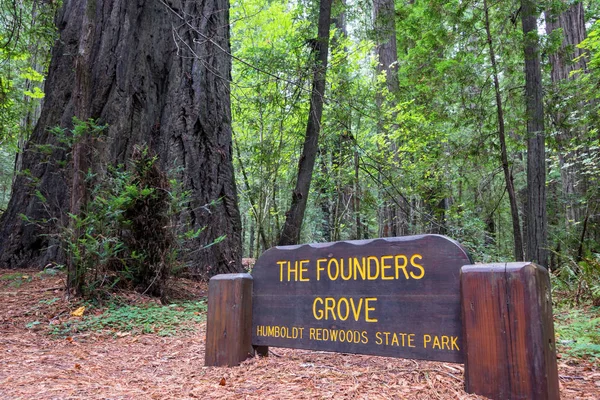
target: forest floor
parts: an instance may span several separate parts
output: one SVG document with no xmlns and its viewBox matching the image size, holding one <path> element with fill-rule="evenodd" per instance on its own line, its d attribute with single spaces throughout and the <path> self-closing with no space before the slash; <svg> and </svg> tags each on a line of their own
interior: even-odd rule
<svg viewBox="0 0 600 400">
<path fill-rule="evenodd" d="M 273 348 L 268 358 L 252 358 L 236 368 L 204 367 L 205 318 L 188 319 L 177 332 L 159 330 L 150 319 L 142 331 L 110 329 L 75 332 L 67 336 L 58 329 L 87 316 L 76 316 L 82 312 L 101 315 L 102 307 L 90 307 L 89 311 L 80 309 L 82 303 L 64 299 L 64 275 L 21 270 L 17 271 L 0 271 L 0 398 L 7 399 L 370 399 L 484 399 L 463 392 L 463 365 L 457 364 Z M 561 399 L 600 399 L 600 363 L 558 354 Z M 175 284 L 175 292 L 186 298 L 200 299 L 206 296 L 206 284 L 179 279 Z M 156 300 L 137 294 L 123 293 L 120 300 L 132 304 L 149 304 Z"/>
</svg>

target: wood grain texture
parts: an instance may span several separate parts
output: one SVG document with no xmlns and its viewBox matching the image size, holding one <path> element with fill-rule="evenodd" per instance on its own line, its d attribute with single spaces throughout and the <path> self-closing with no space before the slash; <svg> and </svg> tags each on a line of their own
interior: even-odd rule
<svg viewBox="0 0 600 400">
<path fill-rule="evenodd" d="M 469 256 L 459 244 L 446 237 L 437 235 L 416 236 L 293 246 L 281 246 L 269 250 L 260 257 L 253 269 L 254 282 L 252 343 L 256 346 L 271 346 L 431 360 L 462 362 L 462 328 L 460 310 L 460 267 L 471 263 Z M 366 277 L 350 271 L 347 266 L 356 259 L 361 266 L 363 261 L 368 264 Z M 316 318 L 315 314 L 325 309 L 325 301 L 335 302 L 335 318 L 330 312 L 327 318 Z M 406 270 L 394 268 L 396 255 L 402 265 L 405 255 L 408 260 Z M 413 261 L 421 266 L 422 270 L 410 264 L 413 255 L 419 255 Z M 327 263 L 331 260 L 335 260 L 330 274 Z M 393 266 L 383 272 L 380 267 L 384 264 Z M 287 267 L 296 268 L 298 272 L 288 273 Z M 371 309 L 366 316 L 367 298 Z M 340 268 L 339 276 L 336 271 L 335 262 Z M 304 273 L 300 274 L 300 268 L 305 268 Z"/>
<path fill-rule="evenodd" d="M 205 366 L 236 366 L 253 354 L 251 339 L 252 307 L 252 289 L 253 277 L 248 274 L 219 274 L 210 279 L 209 284 L 205 360 Z"/>
<path fill-rule="evenodd" d="M 464 266 L 461 270 L 461 306 L 464 331 L 463 336 L 465 371 L 465 391 L 496 399 L 559 399 L 559 393 L 549 276 L 547 270 L 533 263 L 517 263 L 473 265 Z"/>
</svg>

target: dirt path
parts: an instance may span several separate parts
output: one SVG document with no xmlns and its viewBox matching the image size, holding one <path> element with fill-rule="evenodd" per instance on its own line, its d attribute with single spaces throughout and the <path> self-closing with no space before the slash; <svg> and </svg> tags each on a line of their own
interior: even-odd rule
<svg viewBox="0 0 600 400">
<path fill-rule="evenodd" d="M 477 399 L 481 397 L 466 394 L 463 390 L 462 365 L 387 358 L 279 349 L 272 349 L 271 357 L 252 359 L 235 368 L 204 368 L 204 323 L 195 324 L 196 331 L 173 337 L 122 334 L 118 337 L 85 334 L 59 339 L 48 336 L 40 326 L 46 326 L 73 307 L 62 298 L 62 278 L 58 276 L 41 276 L 30 271 L 19 271 L 24 277 L 17 287 L 14 279 L 1 280 L 9 272 L 1 271 L 0 276 L 0 398 L 5 399 L 387 399 Z M 562 399 L 600 399 L 600 371 L 597 365 L 581 362 L 571 365 L 560 359 L 559 368 Z M 198 294 L 205 290 L 198 286 Z M 31 320 L 41 324 L 32 325 Z"/>
</svg>

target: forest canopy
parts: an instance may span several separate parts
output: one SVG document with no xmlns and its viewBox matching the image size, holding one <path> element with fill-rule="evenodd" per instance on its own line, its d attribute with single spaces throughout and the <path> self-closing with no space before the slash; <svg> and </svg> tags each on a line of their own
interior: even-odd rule
<svg viewBox="0 0 600 400">
<path fill-rule="evenodd" d="M 40 159 L 26 154 L 57 143 L 47 135 L 54 128 L 73 130 L 72 116 L 106 127 L 106 139 L 82 143 L 83 161 L 88 147 L 99 151 L 100 164 L 129 167 L 134 145 L 145 144 L 156 156 L 161 170 L 190 196 L 171 218 L 197 234 L 183 235 L 182 251 L 210 245 L 200 257 L 196 251 L 185 263 L 199 274 L 241 269 L 241 257 L 255 258 L 271 246 L 296 242 L 319 242 L 432 233 L 446 234 L 466 246 L 476 261 L 535 260 L 569 279 L 598 276 L 600 244 L 600 134 L 598 130 L 600 86 L 600 5 L 595 1 L 388 1 L 304 1 L 294 2 L 245 0 L 185 1 L 143 1 L 111 13 L 117 1 L 84 1 L 0 0 L 0 208 L 3 212 L 0 250 L 21 253 L 17 258 L 2 256 L 4 267 L 29 262 L 48 263 L 60 258 L 60 251 L 39 256 L 31 245 L 15 245 L 14 231 L 27 238 L 20 214 L 48 208 L 66 227 L 73 210 L 77 175 L 77 145 L 71 150 L 46 149 L 50 160 L 68 167 L 60 182 L 71 197 L 45 207 L 41 198 L 52 200 L 43 190 L 57 181 L 43 183 L 54 166 L 38 171 Z M 29 211 L 12 211 L 15 196 L 30 203 Z M 27 174 L 41 180 L 20 196 Z M 590 292 L 600 299 L 600 288 L 590 283 Z M 65 58 L 67 50 L 81 55 L 77 60 Z M 100 167 L 96 180 L 110 176 Z M 49 238 L 42 246 L 55 246 Z M 127 117 L 139 127 L 129 127 Z"/>
</svg>

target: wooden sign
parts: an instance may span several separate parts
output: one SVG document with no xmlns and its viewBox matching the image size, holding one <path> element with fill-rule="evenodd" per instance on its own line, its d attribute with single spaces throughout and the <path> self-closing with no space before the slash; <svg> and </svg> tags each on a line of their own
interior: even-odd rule
<svg viewBox="0 0 600 400">
<path fill-rule="evenodd" d="M 252 345 L 257 346 L 272 346 L 454 362 L 463 363 L 461 310 L 460 305 L 460 271 L 462 266 L 472 263 L 467 253 L 457 242 L 441 235 L 421 235 L 416 236 L 281 247 L 271 248 L 260 257 L 253 269 L 253 292 Z"/>
</svg>

